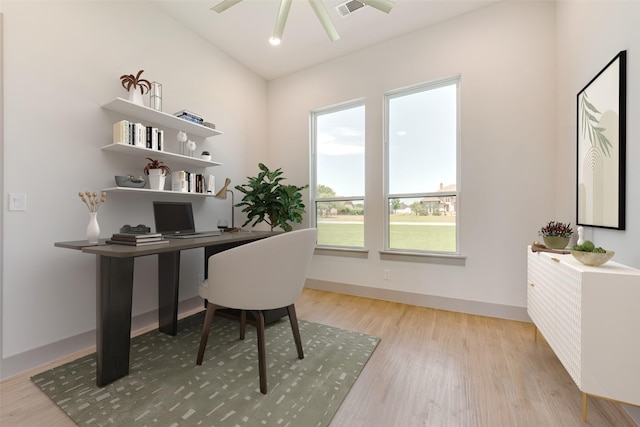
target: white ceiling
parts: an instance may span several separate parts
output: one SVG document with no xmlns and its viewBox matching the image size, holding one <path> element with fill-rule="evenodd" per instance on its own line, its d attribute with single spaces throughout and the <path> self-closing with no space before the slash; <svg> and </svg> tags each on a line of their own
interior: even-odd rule
<svg viewBox="0 0 640 427">
<path fill-rule="evenodd" d="M 323 0 L 340 37 L 339 41 L 331 42 L 307 0 L 293 0 L 280 46 L 271 46 L 267 41 L 273 32 L 281 0 L 244 0 L 221 13 L 209 9 L 222 0 L 151 0 L 155 5 L 266 80 L 271 80 L 291 73 L 364 48 L 438 23 L 494 3 L 500 0 L 395 0 L 395 4 L 389 15 L 369 6 L 364 7 L 343 18 L 334 10 L 336 6 L 345 0 Z"/>
</svg>

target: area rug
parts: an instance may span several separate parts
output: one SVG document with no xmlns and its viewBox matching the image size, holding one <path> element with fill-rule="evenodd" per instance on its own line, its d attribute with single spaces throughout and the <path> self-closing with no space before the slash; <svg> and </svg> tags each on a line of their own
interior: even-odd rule
<svg viewBox="0 0 640 427">
<path fill-rule="evenodd" d="M 255 328 L 248 326 L 245 341 L 238 340 L 238 322 L 217 317 L 212 326 L 202 366 L 195 363 L 203 318 L 203 311 L 180 321 L 177 337 L 154 331 L 132 338 L 130 374 L 100 389 L 95 384 L 95 354 L 86 356 L 32 377 L 33 382 L 38 386 L 79 425 L 84 426 L 234 426 L 289 426 L 303 427 L 328 425 L 379 342 L 379 338 L 306 321 L 299 321 L 305 357 L 302 361 L 298 359 L 288 317 L 268 326 L 266 331 L 268 395 L 260 394 Z"/>
</svg>

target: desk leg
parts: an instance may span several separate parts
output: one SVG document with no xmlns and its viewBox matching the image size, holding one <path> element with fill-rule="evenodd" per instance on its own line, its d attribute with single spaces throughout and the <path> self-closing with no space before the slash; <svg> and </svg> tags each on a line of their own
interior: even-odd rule
<svg viewBox="0 0 640 427">
<path fill-rule="evenodd" d="M 97 255 L 96 302 L 96 327 L 97 385 L 101 387 L 127 375 L 129 371 L 129 360 L 132 304 L 133 272 L 134 258 L 115 258 Z"/>
<path fill-rule="evenodd" d="M 177 335 L 178 296 L 179 286 L 180 254 L 179 251 L 158 254 L 158 286 L 159 308 L 159 330 L 164 333 L 171 335 Z"/>
</svg>

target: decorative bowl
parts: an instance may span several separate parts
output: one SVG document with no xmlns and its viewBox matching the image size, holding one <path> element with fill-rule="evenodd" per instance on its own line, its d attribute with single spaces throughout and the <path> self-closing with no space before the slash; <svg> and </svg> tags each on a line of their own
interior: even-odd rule
<svg viewBox="0 0 640 427">
<path fill-rule="evenodd" d="M 130 175 L 126 176 L 115 176 L 115 179 L 117 186 L 122 187 L 138 188 L 142 188 L 145 186 L 146 182 L 144 179 L 135 177 Z"/>
<path fill-rule="evenodd" d="M 607 251 L 603 253 L 581 251 L 571 250 L 571 253 L 574 257 L 576 259 L 583 264 L 589 266 L 598 266 L 602 265 L 610 260 L 614 256 L 615 252 L 613 251 Z"/>
</svg>

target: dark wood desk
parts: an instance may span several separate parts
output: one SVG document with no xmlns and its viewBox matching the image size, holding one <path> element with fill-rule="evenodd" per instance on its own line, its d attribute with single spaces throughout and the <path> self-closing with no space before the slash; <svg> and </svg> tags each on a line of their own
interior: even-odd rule
<svg viewBox="0 0 640 427">
<path fill-rule="evenodd" d="M 168 244 L 151 245 L 138 247 L 121 245 L 91 245 L 86 241 L 60 242 L 53 244 L 57 247 L 81 250 L 82 252 L 96 255 L 96 327 L 97 385 L 101 387 L 127 375 L 129 371 L 134 258 L 143 256 L 158 255 L 159 330 L 170 335 L 177 335 L 177 322 L 180 261 L 180 251 L 188 249 L 205 248 L 205 268 L 209 256 L 228 249 L 277 234 L 273 232 L 252 232 L 225 233 L 221 236 L 186 239 L 171 239 Z"/>
</svg>

